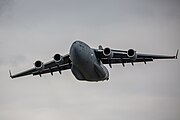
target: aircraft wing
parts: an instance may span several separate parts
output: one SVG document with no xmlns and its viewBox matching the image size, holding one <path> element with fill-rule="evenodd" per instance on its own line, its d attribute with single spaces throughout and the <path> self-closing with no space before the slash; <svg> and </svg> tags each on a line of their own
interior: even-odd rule
<svg viewBox="0 0 180 120">
<path fill-rule="evenodd" d="M 61 72 L 61 71 L 70 69 L 71 67 L 71 61 L 69 57 L 69 55 L 64 55 L 66 56 L 62 56 L 62 60 L 61 62 L 57 62 L 54 60 L 52 60 L 46 63 L 42 64 L 42 67 L 38 69 L 35 67 L 19 73 L 12 75 L 10 70 L 9 73 L 10 71 L 10 76 L 11 78 L 15 78 L 29 75 L 39 75 L 41 76 L 42 74 L 51 73 L 52 76 L 53 74 L 53 72 L 59 71 L 60 74 Z"/>
<path fill-rule="evenodd" d="M 146 65 L 146 62 L 149 62 L 154 60 L 155 59 L 177 59 L 178 53 L 179 50 L 178 49 L 175 56 L 161 55 L 145 54 L 138 53 L 132 49 L 130 49 L 127 51 L 119 50 L 115 50 L 107 48 L 103 49 L 102 48 L 100 49 L 94 49 L 95 54 L 98 60 L 99 60 L 104 64 L 109 64 L 111 68 L 112 67 L 111 64 L 123 63 L 122 64 L 124 67 L 125 65 L 125 63 L 132 63 L 130 64 L 134 65 L 134 63 L 139 62 L 144 62 Z"/>
</svg>

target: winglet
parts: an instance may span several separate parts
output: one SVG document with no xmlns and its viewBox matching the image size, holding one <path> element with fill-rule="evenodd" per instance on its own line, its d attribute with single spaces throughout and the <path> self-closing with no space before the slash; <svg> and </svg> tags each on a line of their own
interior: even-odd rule
<svg viewBox="0 0 180 120">
<path fill-rule="evenodd" d="M 12 79 L 12 74 L 10 69 L 9 72 L 10 76 Z"/>
<path fill-rule="evenodd" d="M 179 48 L 176 53 L 175 59 L 177 59 L 179 51 Z"/>
</svg>

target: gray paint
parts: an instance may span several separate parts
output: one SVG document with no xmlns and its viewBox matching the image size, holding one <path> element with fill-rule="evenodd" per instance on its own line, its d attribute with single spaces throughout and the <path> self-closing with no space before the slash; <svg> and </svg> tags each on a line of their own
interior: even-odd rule
<svg viewBox="0 0 180 120">
<path fill-rule="evenodd" d="M 141 1 L 143 0 L 109 1 L 54 1 L 34 0 L 29 1 L 19 0 L 1 0 L 0 5 L 0 83 L 0 119 L 5 120 L 20 120 L 18 119 L 34 120 L 65 119 L 69 120 L 73 119 L 86 120 L 98 119 L 102 120 L 111 119 L 117 120 L 121 119 L 132 120 L 167 120 L 171 119 L 176 120 L 180 119 L 179 113 L 180 109 L 180 92 L 179 88 L 180 84 L 179 78 L 180 78 L 179 72 L 180 70 L 179 59 L 176 61 L 159 61 L 145 65 L 143 64 L 138 64 L 133 67 L 129 64 L 124 68 L 119 65 L 114 66 L 110 71 L 111 77 L 109 82 L 92 83 L 76 82 L 70 72 L 63 72 L 63 75 L 55 74 L 53 78 L 47 75 L 42 78 L 36 77 L 26 77 L 28 78 L 12 81 L 9 77 L 8 72 L 9 68 L 12 68 L 13 73 L 31 67 L 31 63 L 39 58 L 44 61 L 48 60 L 56 53 L 65 54 L 69 48 L 69 46 L 74 40 L 78 38 L 95 47 L 99 44 L 113 48 L 119 48 L 124 49 L 133 48 L 139 51 L 155 53 L 173 54 L 176 49 L 180 47 L 179 37 L 180 25 L 180 14 L 179 1 L 175 0 Z"/>
</svg>

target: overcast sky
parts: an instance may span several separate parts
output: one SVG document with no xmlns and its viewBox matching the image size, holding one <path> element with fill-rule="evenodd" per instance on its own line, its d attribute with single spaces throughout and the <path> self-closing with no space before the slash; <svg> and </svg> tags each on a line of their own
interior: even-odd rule
<svg viewBox="0 0 180 120">
<path fill-rule="evenodd" d="M 180 0 L 0 0 L 0 120 L 87 120 L 167 120 L 180 120 L 180 60 L 157 60 L 146 65 L 142 64 L 137 64 L 133 67 L 128 63 L 124 69 L 121 65 L 114 65 L 113 69 L 109 69 L 110 73 L 110 80 L 103 82 L 93 83 L 77 81 L 70 71 L 64 71 L 62 75 L 56 73 L 53 77 L 49 74 L 35 77 L 31 76 L 23 77 L 12 81 L 9 77 L 8 71 L 10 68 L 14 74 L 32 67 L 34 62 L 39 59 L 45 62 L 51 60 L 54 53 L 59 53 L 63 55 L 69 53 L 69 49 L 72 43 L 76 39 L 81 39 L 92 47 L 96 48 L 100 44 L 107 47 L 126 50 L 132 48 L 139 52 L 160 54 L 175 55 L 176 49 L 180 48 Z"/>
</svg>

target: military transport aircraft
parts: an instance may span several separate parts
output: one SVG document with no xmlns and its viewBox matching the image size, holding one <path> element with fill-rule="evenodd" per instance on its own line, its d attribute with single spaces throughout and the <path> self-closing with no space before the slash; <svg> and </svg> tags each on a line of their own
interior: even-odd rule
<svg viewBox="0 0 180 120">
<path fill-rule="evenodd" d="M 133 65 L 137 62 L 144 62 L 144 63 L 152 61 L 155 59 L 177 59 L 178 53 L 178 49 L 175 56 L 157 55 L 149 54 L 145 54 L 137 53 L 134 49 L 130 49 L 126 51 L 122 50 L 116 50 L 108 48 L 103 48 L 100 44 L 98 49 L 96 49 L 92 48 L 82 41 L 77 40 L 71 45 L 70 49 L 69 54 L 62 56 L 59 54 L 55 54 L 52 60 L 46 63 L 44 63 L 39 60 L 37 60 L 34 64 L 35 67 L 19 73 L 14 75 L 11 74 L 11 70 L 10 72 L 10 76 L 11 78 L 15 78 L 28 75 L 37 75 L 42 76 L 42 74 L 50 73 L 52 76 L 54 72 L 60 71 L 59 72 L 61 75 L 61 71 L 71 69 L 72 72 L 76 78 L 77 79 L 83 81 L 92 81 L 90 82 L 97 81 L 95 82 L 100 81 L 108 80 L 109 78 L 109 73 L 107 69 L 103 64 L 109 64 L 110 68 L 112 68 L 112 64 L 122 63 L 122 66 L 125 66 L 125 63 L 130 63 Z"/>
</svg>

